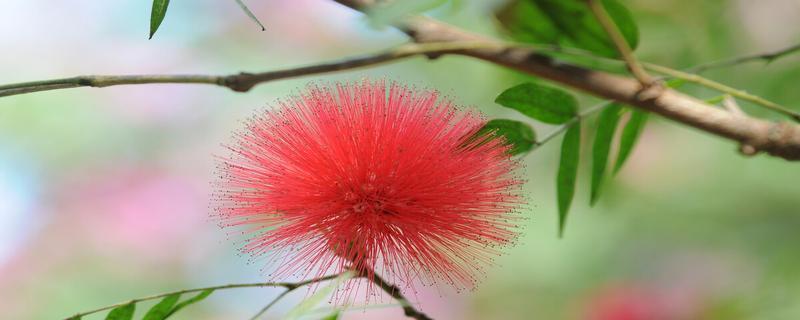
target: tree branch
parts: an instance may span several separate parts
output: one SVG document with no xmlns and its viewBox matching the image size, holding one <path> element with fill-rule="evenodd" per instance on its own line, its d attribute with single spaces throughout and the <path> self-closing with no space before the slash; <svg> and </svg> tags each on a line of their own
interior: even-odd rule
<svg viewBox="0 0 800 320">
<path fill-rule="evenodd" d="M 335 279 L 343 274 L 333 274 L 335 275 L 330 275 L 298 282 L 268 282 L 256 283 L 232 284 L 208 287 L 181 290 L 169 292 L 138 298 L 123 302 L 102 307 L 92 310 L 78 313 L 70 317 L 64 319 L 64 320 L 79 319 L 84 316 L 126 305 L 136 303 L 143 301 L 159 299 L 174 294 L 181 294 L 205 291 L 206 290 L 221 290 L 239 288 L 268 287 L 283 287 L 290 291 L 311 284 Z"/>
<path fill-rule="evenodd" d="M 156 83 L 186 83 L 211 84 L 242 92 L 247 91 L 258 84 L 274 80 L 366 67 L 412 56 L 424 54 L 432 58 L 444 54 L 455 54 L 473 57 L 537 76 L 602 97 L 654 112 L 673 120 L 753 147 L 754 153 L 761 151 L 789 160 L 800 160 L 800 126 L 787 123 L 775 123 L 755 118 L 737 116 L 674 90 L 654 86 L 643 89 L 638 80 L 563 63 L 538 53 L 535 48 L 512 45 L 466 32 L 452 26 L 422 17 L 412 17 L 395 25 L 412 37 L 416 44 L 409 44 L 376 54 L 356 57 L 317 65 L 259 73 L 243 73 L 225 76 L 195 75 L 86 76 L 6 85 L 0 86 L 0 97 L 31 92 L 88 86 L 99 87 L 127 84 Z M 372 0 L 335 0 L 354 9 L 366 9 L 377 2 Z M 799 50 L 794 47 L 767 55 L 765 59 L 774 59 Z M 749 59 L 745 57 L 735 62 Z"/>
<path fill-rule="evenodd" d="M 428 43 L 409 43 L 378 53 L 348 58 L 336 61 L 301 67 L 258 73 L 242 73 L 224 76 L 198 75 L 91 75 L 49 80 L 4 85 L 0 86 L 0 97 L 35 92 L 78 87 L 104 87 L 120 85 L 159 83 L 206 84 L 221 86 L 239 92 L 245 92 L 259 84 L 275 80 L 299 77 L 309 75 L 328 73 L 376 65 L 417 55 L 426 55 L 433 56 L 467 48 L 485 48 L 499 45 L 494 43 L 467 41 L 458 42 Z"/>
<path fill-rule="evenodd" d="M 716 108 L 692 97 L 668 88 L 653 87 L 642 90 L 640 83 L 635 79 L 592 70 L 556 61 L 529 48 L 516 48 L 499 47 L 495 48 L 460 50 L 451 53 L 473 57 L 537 76 L 584 91 L 593 95 L 613 100 L 656 113 L 673 120 L 708 132 L 752 146 L 756 150 L 789 160 L 800 160 L 800 126 L 788 123 L 775 123 L 755 118 L 734 115 L 727 111 Z M 395 25 L 419 43 L 454 41 L 483 41 L 491 43 L 498 43 L 497 41 L 467 32 L 447 24 L 423 17 L 411 17 Z M 359 10 L 366 10 L 375 2 L 371 0 L 334 0 L 344 5 Z"/>
</svg>

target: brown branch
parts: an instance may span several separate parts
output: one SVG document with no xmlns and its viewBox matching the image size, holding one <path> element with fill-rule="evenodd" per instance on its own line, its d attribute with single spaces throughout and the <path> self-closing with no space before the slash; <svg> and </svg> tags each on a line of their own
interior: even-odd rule
<svg viewBox="0 0 800 320">
<path fill-rule="evenodd" d="M 639 82 L 635 79 L 584 68 L 556 61 L 527 48 L 490 47 L 481 49 L 458 50 L 450 53 L 474 57 L 543 78 L 587 92 L 593 95 L 613 100 L 656 113 L 678 122 L 751 146 L 756 150 L 789 160 L 800 160 L 800 126 L 788 123 L 775 123 L 755 118 L 739 116 L 707 104 L 700 100 L 668 88 L 654 87 L 642 90 Z M 395 25 L 419 43 L 454 41 L 484 41 L 490 43 L 497 43 L 497 41 L 467 32 L 447 24 L 423 17 L 411 17 Z M 370 0 L 334 0 L 339 3 L 358 10 L 365 10 L 375 2 Z"/>
<path fill-rule="evenodd" d="M 619 52 L 626 64 L 628 69 L 641 84 L 644 88 L 653 85 L 653 79 L 644 69 L 634 55 L 632 50 L 627 41 L 622 34 L 603 6 L 602 1 L 596 0 L 587 0 L 587 4 L 594 15 Z"/>
<path fill-rule="evenodd" d="M 400 303 L 406 316 L 418 320 L 433 320 L 433 319 L 415 308 L 410 302 L 402 293 L 398 287 L 386 281 L 373 271 L 369 270 L 361 270 L 359 275 L 368 279 L 379 287 L 393 298 Z"/>
<path fill-rule="evenodd" d="M 536 48 L 508 45 L 503 42 L 478 36 L 440 22 L 420 17 L 412 17 L 396 25 L 410 35 L 417 44 L 410 44 L 376 54 L 351 58 L 317 65 L 260 73 L 244 73 L 226 76 L 192 75 L 87 76 L 5 85 L 0 86 L 0 97 L 17 94 L 76 87 L 101 87 L 126 84 L 159 83 L 183 83 L 212 84 L 243 92 L 258 84 L 274 80 L 366 67 L 421 54 L 433 57 L 448 53 L 474 57 L 544 78 L 585 91 L 596 96 L 607 98 L 657 113 L 671 119 L 739 142 L 753 147 L 754 153 L 761 151 L 789 160 L 800 160 L 800 126 L 787 123 L 775 123 L 750 117 L 739 117 L 676 91 L 658 87 L 651 87 L 643 90 L 638 80 L 562 63 L 536 52 Z M 354 9 L 363 9 L 377 2 L 373 0 L 335 0 Z M 794 47 L 766 56 L 772 59 L 794 52 Z M 739 98 L 748 98 L 739 94 Z"/>
<path fill-rule="evenodd" d="M 498 44 L 483 42 L 466 41 L 462 42 L 406 44 L 383 52 L 344 59 L 336 61 L 301 67 L 258 73 L 242 73 L 224 76 L 199 75 L 91 75 L 49 80 L 4 85 L 0 85 L 0 97 L 27 93 L 79 87 L 104 87 L 120 85 L 158 83 L 207 84 L 225 87 L 238 92 L 245 92 L 257 85 L 271 81 L 290 78 L 341 71 L 376 65 L 417 55 L 427 55 L 432 56 L 466 48 L 485 48 L 489 46 L 498 46 Z"/>
</svg>

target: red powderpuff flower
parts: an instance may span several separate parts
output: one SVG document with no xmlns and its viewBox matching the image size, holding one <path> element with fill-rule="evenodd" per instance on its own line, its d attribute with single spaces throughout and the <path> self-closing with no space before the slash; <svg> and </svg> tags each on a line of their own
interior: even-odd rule
<svg viewBox="0 0 800 320">
<path fill-rule="evenodd" d="M 378 273 L 405 288 L 418 281 L 427 284 L 442 280 L 458 288 L 473 288 L 481 271 L 499 253 L 499 247 L 511 244 L 516 237 L 517 209 L 522 202 L 518 192 L 522 182 L 512 172 L 520 165 L 508 155 L 509 146 L 491 135 L 475 135 L 485 122 L 476 111 L 460 112 L 450 101 L 438 99 L 437 92 L 419 92 L 394 84 L 388 86 L 383 82 L 371 83 L 366 81 L 360 84 L 340 84 L 330 87 L 311 87 L 300 96 L 278 104 L 281 108 L 254 116 L 229 148 L 233 153 L 221 163 L 217 213 L 223 226 L 245 226 L 250 235 L 242 250 L 255 256 L 265 254 L 277 266 L 273 277 L 316 274 L 353 269 L 368 277 Z"/>
</svg>

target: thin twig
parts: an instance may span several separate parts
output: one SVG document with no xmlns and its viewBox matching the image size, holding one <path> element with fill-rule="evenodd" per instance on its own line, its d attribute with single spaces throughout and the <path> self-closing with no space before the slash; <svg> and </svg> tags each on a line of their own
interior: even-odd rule
<svg viewBox="0 0 800 320">
<path fill-rule="evenodd" d="M 800 51 L 800 44 L 797 44 L 774 52 L 760 53 L 726 59 L 707 63 L 699 65 L 686 69 L 685 71 L 699 74 L 712 69 L 722 68 L 736 65 L 754 61 L 764 61 L 768 63 L 780 58 Z"/>
<path fill-rule="evenodd" d="M 800 112 L 792 110 L 778 104 L 742 90 L 736 89 L 704 77 L 698 75 L 677 70 L 655 64 L 645 63 L 645 66 L 649 69 L 669 76 L 698 84 L 738 98 L 758 104 L 772 110 L 786 115 L 800 122 Z"/>
<path fill-rule="evenodd" d="M 632 50 L 624 37 L 603 6 L 602 1 L 594 0 L 587 0 L 588 5 L 600 24 L 612 41 L 626 63 L 633 76 L 638 80 L 643 87 L 648 87 L 653 84 L 653 80 L 642 67 L 634 55 Z"/>
<path fill-rule="evenodd" d="M 589 116 L 595 113 L 600 111 L 613 102 L 610 101 L 606 101 L 590 107 L 585 110 L 566 122 L 562 124 L 552 131 L 547 134 L 540 140 L 536 141 L 534 147 L 537 148 L 545 144 L 562 133 L 564 132 L 576 123 Z"/>
<path fill-rule="evenodd" d="M 746 115 L 738 105 L 735 100 L 732 96 L 726 94 L 723 97 L 722 103 L 723 107 L 724 107 L 732 113 L 738 115 Z"/>
<path fill-rule="evenodd" d="M 397 301 L 401 305 L 406 316 L 418 320 L 433 320 L 433 319 L 415 308 L 410 302 L 402 293 L 398 287 L 386 281 L 373 271 L 369 270 L 361 270 L 359 275 L 368 279 L 379 287 Z"/>
<path fill-rule="evenodd" d="M 266 305 L 260 311 L 250 318 L 250 320 L 255 320 L 262 316 L 268 309 L 274 305 L 280 300 L 294 290 L 295 289 L 290 289 L 286 288 L 288 289 L 284 291 Z"/>
<path fill-rule="evenodd" d="M 65 318 L 65 320 L 73 319 L 77 319 L 84 316 L 102 311 L 111 309 L 129 304 L 136 303 L 143 301 L 158 299 L 175 294 L 182 294 L 195 292 L 199 292 L 207 290 L 221 290 L 239 288 L 266 287 L 283 287 L 290 291 L 306 285 L 335 279 L 343 274 L 335 274 L 307 280 L 299 282 L 269 282 L 253 283 L 233 284 L 181 290 L 157 294 L 149 296 L 134 299 L 102 307 L 88 311 L 78 313 L 72 316 Z"/>
<path fill-rule="evenodd" d="M 667 77 L 679 79 L 694 83 L 716 91 L 730 95 L 756 104 L 788 116 L 800 122 L 800 113 L 762 97 L 723 84 L 690 72 L 694 67 L 686 68 L 683 71 L 652 63 L 641 61 L 640 63 L 643 67 L 652 71 L 666 75 Z M 615 63 L 624 62 L 617 59 L 599 56 L 583 49 L 575 48 L 569 48 L 543 44 L 527 44 L 507 43 L 508 48 L 528 48 L 542 52 L 554 52 L 590 58 L 599 61 L 611 62 Z M 774 60 L 791 52 L 784 50 L 782 54 L 775 57 Z M 738 63 L 746 62 L 748 60 L 742 60 Z"/>
<path fill-rule="evenodd" d="M 455 42 L 429 43 L 418 44 L 414 43 L 406 44 L 378 53 L 347 58 L 340 60 L 301 67 L 258 73 L 243 73 L 224 76 L 202 75 L 91 75 L 49 80 L 0 85 L 0 97 L 35 92 L 78 87 L 105 87 L 118 85 L 160 83 L 207 84 L 225 87 L 238 92 L 246 92 L 256 85 L 274 80 L 341 71 L 376 65 L 418 55 L 433 55 L 462 50 L 498 47 L 496 43 L 469 41 Z"/>
</svg>

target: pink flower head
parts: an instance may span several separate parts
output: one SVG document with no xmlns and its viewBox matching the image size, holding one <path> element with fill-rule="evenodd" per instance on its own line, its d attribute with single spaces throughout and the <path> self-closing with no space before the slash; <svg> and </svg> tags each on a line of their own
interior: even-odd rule
<svg viewBox="0 0 800 320">
<path fill-rule="evenodd" d="M 250 235 L 242 250 L 256 256 L 267 255 L 277 268 L 273 278 L 294 274 L 324 273 L 352 268 L 371 278 L 376 272 L 405 287 L 420 281 L 427 284 L 442 280 L 458 288 L 473 288 L 483 267 L 491 263 L 501 247 L 511 244 L 516 238 L 517 209 L 522 202 L 518 193 L 522 182 L 512 172 L 520 165 L 508 155 L 509 146 L 490 134 L 473 138 L 485 122 L 477 111 L 461 112 L 449 101 L 440 99 L 437 92 L 411 90 L 400 85 L 366 81 L 360 84 L 341 84 L 325 87 L 312 86 L 298 97 L 279 103 L 280 109 L 253 116 L 242 132 L 235 135 L 235 144 L 229 147 L 234 153 L 222 162 L 217 212 L 223 226 L 245 226 Z"/>
</svg>

